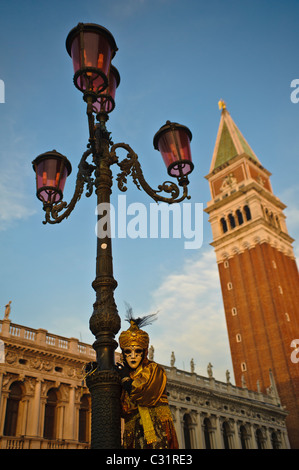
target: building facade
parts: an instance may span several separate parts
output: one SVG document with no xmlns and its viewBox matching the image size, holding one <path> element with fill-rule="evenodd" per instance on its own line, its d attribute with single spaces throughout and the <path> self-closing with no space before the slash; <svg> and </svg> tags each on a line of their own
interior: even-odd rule
<svg viewBox="0 0 299 470">
<path fill-rule="evenodd" d="M 299 364 L 291 361 L 291 343 L 299 336 L 299 282 L 298 271 L 292 245 L 294 241 L 288 233 L 283 210 L 287 207 L 274 195 L 270 181 L 270 172 L 264 168 L 232 119 L 224 103 L 220 102 L 222 112 L 210 172 L 206 177 L 210 184 L 211 200 L 205 209 L 209 216 L 213 237 L 212 245 L 215 250 L 219 272 L 230 346 L 236 385 L 241 386 L 243 380 L 249 390 L 257 390 L 258 386 L 264 394 L 269 386 L 269 368 L 272 371 L 281 401 L 289 412 L 287 423 L 291 447 L 299 449 Z"/>
<path fill-rule="evenodd" d="M 35 329 L 11 323 L 8 317 L 0 322 L 0 343 L 3 348 L 0 363 L 0 449 L 81 449 L 90 447 L 91 411 L 90 394 L 84 383 L 84 364 L 95 360 L 95 353 L 91 346 L 75 339 L 62 337 L 49 333 L 43 329 Z M 221 449 L 290 448 L 285 421 L 287 414 L 280 401 L 271 371 L 269 375 L 271 386 L 266 394 L 249 390 L 244 383 L 242 387 L 234 387 L 227 376 L 226 384 L 214 379 L 211 370 L 206 378 L 193 372 L 179 370 L 173 366 L 164 366 L 168 380 L 167 391 L 171 410 L 173 415 L 180 448 L 192 449 Z"/>
</svg>

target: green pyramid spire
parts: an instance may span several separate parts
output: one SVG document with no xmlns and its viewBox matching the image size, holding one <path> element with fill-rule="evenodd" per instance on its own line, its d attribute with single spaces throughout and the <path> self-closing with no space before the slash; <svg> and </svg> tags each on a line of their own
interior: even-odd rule
<svg viewBox="0 0 299 470">
<path fill-rule="evenodd" d="M 246 154 L 257 162 L 260 163 L 257 157 L 244 137 L 234 122 L 229 113 L 223 100 L 219 101 L 219 107 L 222 111 L 216 142 L 210 171 L 211 171 L 227 162 L 238 155 Z"/>
</svg>

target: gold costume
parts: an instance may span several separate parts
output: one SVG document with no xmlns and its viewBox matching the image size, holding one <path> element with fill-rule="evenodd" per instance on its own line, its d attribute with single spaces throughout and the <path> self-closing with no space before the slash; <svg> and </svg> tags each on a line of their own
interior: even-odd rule
<svg viewBox="0 0 299 470">
<path fill-rule="evenodd" d="M 178 449 L 178 442 L 166 393 L 166 374 L 164 370 L 161 366 L 147 358 L 149 338 L 147 333 L 139 329 L 137 321 L 131 319 L 129 329 L 121 333 L 119 340 L 122 349 L 129 346 L 138 346 L 143 348 L 144 352 L 143 360 L 137 369 L 131 369 L 129 375 L 126 379 L 130 379 L 130 390 L 123 389 L 121 398 L 122 412 L 122 416 L 125 422 L 123 437 L 123 447 L 127 449 Z"/>
</svg>

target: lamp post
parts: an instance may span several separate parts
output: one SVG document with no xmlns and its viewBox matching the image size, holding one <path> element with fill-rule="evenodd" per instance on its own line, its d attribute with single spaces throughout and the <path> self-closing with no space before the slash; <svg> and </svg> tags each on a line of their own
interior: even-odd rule
<svg viewBox="0 0 299 470">
<path fill-rule="evenodd" d="M 177 178 L 178 186 L 173 182 L 166 181 L 155 190 L 145 181 L 137 155 L 128 144 L 122 143 L 113 144 L 106 126 L 108 115 L 115 107 L 115 91 L 120 82 L 119 72 L 111 63 L 117 49 L 115 40 L 109 31 L 99 25 L 79 23 L 69 34 L 66 41 L 66 48 L 73 61 L 74 71 L 74 84 L 83 94 L 83 98 L 86 103 L 89 128 L 89 141 L 79 163 L 74 193 L 70 203 L 63 202 L 63 191 L 67 176 L 71 173 L 71 165 L 67 158 L 55 150 L 39 155 L 32 163 L 36 174 L 37 196 L 43 203 L 45 214 L 44 223 L 56 224 L 68 217 L 83 193 L 85 186 L 87 198 L 95 191 L 98 205 L 104 203 L 109 207 L 112 184 L 112 173 L 110 167 L 115 164 L 119 166 L 120 171 L 117 176 L 118 188 L 122 191 L 126 191 L 127 178 L 130 174 L 138 189 L 142 189 L 157 202 L 177 203 L 188 197 L 188 175 L 193 169 L 190 149 L 191 133 L 187 127 L 168 121 L 154 136 L 154 148 L 160 151 L 168 170 L 168 174 Z M 114 338 L 120 329 L 120 320 L 114 298 L 114 291 L 117 285 L 113 275 L 113 267 L 111 238 L 105 233 L 97 233 L 96 277 L 92 285 L 96 294 L 93 312 L 90 318 L 90 329 L 96 338 L 93 347 L 96 352 L 96 367 L 86 380 L 92 398 L 92 418 L 91 447 L 98 449 L 120 449 L 120 400 L 121 386 L 118 375 L 114 367 L 114 355 L 117 344 Z M 120 148 L 127 150 L 127 157 L 120 161 L 116 151 Z M 98 215 L 99 221 L 104 215 Z M 91 162 L 87 161 L 90 156 Z"/>
</svg>

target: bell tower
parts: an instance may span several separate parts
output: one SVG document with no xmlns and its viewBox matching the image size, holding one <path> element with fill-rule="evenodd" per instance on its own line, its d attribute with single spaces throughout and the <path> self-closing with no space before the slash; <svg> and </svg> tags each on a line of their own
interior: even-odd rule
<svg viewBox="0 0 299 470">
<path fill-rule="evenodd" d="M 210 184 L 211 199 L 205 210 L 209 215 L 213 237 L 212 245 L 215 250 L 219 273 L 236 386 L 241 386 L 245 382 L 248 389 L 271 393 L 268 370 L 272 371 L 281 401 L 289 413 L 287 424 L 291 447 L 299 449 L 299 363 L 292 362 L 291 355 L 293 350 L 291 344 L 293 340 L 299 338 L 299 280 L 297 266 L 292 246 L 294 239 L 288 234 L 285 216 L 283 210 L 287 207 L 274 195 L 270 181 L 271 173 L 265 169 L 231 117 L 224 102 L 220 100 L 221 117 L 209 174 L 206 177 Z"/>
</svg>

